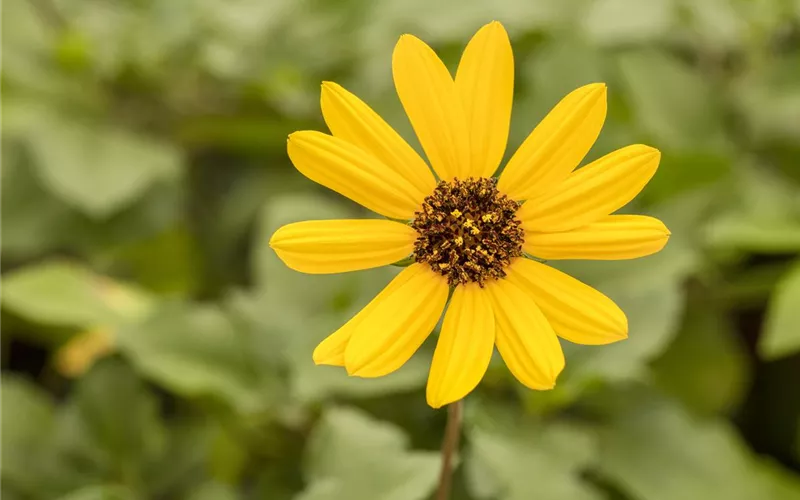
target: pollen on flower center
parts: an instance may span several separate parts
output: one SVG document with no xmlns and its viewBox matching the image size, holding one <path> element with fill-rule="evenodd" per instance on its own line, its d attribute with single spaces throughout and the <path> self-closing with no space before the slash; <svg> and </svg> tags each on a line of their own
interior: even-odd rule
<svg viewBox="0 0 800 500">
<path fill-rule="evenodd" d="M 414 257 L 417 262 L 429 263 L 432 269 L 446 277 L 451 286 L 475 281 L 482 287 L 487 280 L 501 278 L 506 275 L 505 268 L 513 258 L 522 255 L 523 231 L 515 214 L 519 204 L 497 191 L 496 179 L 471 177 L 465 180 L 442 181 L 423 202 L 421 210 L 416 213 L 411 225 L 419 234 L 414 246 Z"/>
</svg>

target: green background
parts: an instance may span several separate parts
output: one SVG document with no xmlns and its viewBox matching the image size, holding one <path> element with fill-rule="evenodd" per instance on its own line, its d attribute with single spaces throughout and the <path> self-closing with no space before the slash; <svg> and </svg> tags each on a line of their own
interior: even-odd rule
<svg viewBox="0 0 800 500">
<path fill-rule="evenodd" d="M 4 500 L 184 499 L 423 500 L 434 492 L 445 413 L 425 405 L 424 390 L 435 335 L 401 371 L 378 380 L 348 379 L 341 369 L 314 366 L 310 355 L 316 343 L 348 319 L 399 270 L 394 268 L 332 276 L 305 276 L 285 268 L 266 244 L 279 225 L 306 218 L 359 217 L 365 211 L 297 174 L 285 155 L 286 134 L 301 129 L 325 130 L 318 105 L 320 81 L 334 80 L 361 96 L 418 148 L 392 87 L 391 50 L 401 33 L 412 32 L 432 44 L 452 69 L 466 41 L 483 23 L 499 19 L 510 32 L 516 60 L 515 104 L 509 148 L 511 152 L 559 98 L 581 84 L 602 80 L 609 85 L 609 118 L 590 159 L 638 141 L 662 150 L 661 169 L 629 211 L 659 216 L 673 232 L 662 253 L 635 261 L 558 263 L 560 267 L 607 293 L 627 312 L 631 338 L 602 348 L 566 345 L 567 366 L 553 392 L 528 392 L 495 359 L 479 388 L 467 399 L 465 430 L 453 498 L 482 500 L 745 500 L 800 499 L 800 0 L 522 0 L 466 1 L 456 0 L 7 0 L 3 2 L 2 294 L 2 493 Z M 106 356 L 92 356 L 86 339 L 105 339 Z"/>
</svg>

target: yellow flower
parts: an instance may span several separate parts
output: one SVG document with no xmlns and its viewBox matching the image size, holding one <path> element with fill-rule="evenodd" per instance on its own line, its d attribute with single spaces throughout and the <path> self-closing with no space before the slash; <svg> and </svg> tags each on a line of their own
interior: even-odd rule
<svg viewBox="0 0 800 500">
<path fill-rule="evenodd" d="M 116 349 L 114 335 L 110 328 L 99 327 L 79 333 L 62 346 L 55 354 L 55 365 L 58 372 L 67 377 L 76 378 L 87 372 L 97 360 L 113 353 Z"/>
<path fill-rule="evenodd" d="M 606 86 L 598 83 L 578 88 L 560 101 L 519 147 L 498 179 L 491 178 L 504 156 L 511 114 L 514 72 L 512 51 L 506 30 L 496 21 L 480 28 L 465 49 L 454 80 L 431 48 L 414 36 L 402 35 L 393 51 L 392 68 L 397 93 L 439 182 L 423 159 L 370 107 L 336 83 L 322 83 L 321 110 L 332 135 L 306 130 L 289 135 L 288 155 L 303 175 L 390 219 L 306 221 L 283 226 L 272 236 L 270 245 L 289 268 L 314 274 L 347 272 L 392 264 L 410 255 L 415 262 L 399 273 L 379 295 L 340 329 L 321 342 L 312 355 L 317 364 L 344 366 L 350 375 L 375 378 L 395 371 L 413 355 L 437 324 L 450 297 L 432 363 L 427 388 L 427 403 L 436 408 L 464 397 L 477 385 L 487 368 L 495 345 L 511 372 L 524 386 L 539 390 L 552 389 L 565 361 L 557 336 L 578 344 L 607 344 L 627 337 L 627 317 L 609 298 L 572 277 L 532 259 L 627 259 L 652 254 L 664 247 L 670 233 L 658 219 L 639 215 L 610 215 L 633 199 L 655 173 L 661 153 L 645 145 L 626 146 L 576 170 L 599 134 L 606 115 Z"/>
</svg>

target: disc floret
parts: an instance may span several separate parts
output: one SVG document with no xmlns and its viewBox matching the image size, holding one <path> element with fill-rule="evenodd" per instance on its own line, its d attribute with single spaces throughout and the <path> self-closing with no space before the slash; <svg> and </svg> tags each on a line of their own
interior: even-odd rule
<svg viewBox="0 0 800 500">
<path fill-rule="evenodd" d="M 414 248 L 414 259 L 418 262 L 428 263 L 432 269 L 446 277 L 451 286 L 473 282 L 483 286 L 487 280 L 502 278 L 506 275 L 505 270 L 513 258 L 522 256 L 523 231 L 515 214 L 519 205 L 497 190 L 495 178 L 469 178 L 463 180 L 441 181 L 430 196 L 425 198 L 411 225 L 419 233 Z"/>
</svg>

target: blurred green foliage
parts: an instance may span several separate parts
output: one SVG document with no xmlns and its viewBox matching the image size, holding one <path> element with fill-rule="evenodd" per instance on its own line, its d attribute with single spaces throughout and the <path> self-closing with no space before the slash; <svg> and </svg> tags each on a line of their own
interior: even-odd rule
<svg viewBox="0 0 800 500">
<path fill-rule="evenodd" d="M 397 270 L 384 269 L 338 276 L 304 276 L 283 267 L 266 243 L 279 225 L 307 218 L 357 217 L 364 210 L 300 177 L 285 158 L 285 136 L 296 129 L 324 129 L 317 103 L 320 81 L 335 80 L 363 97 L 417 146 L 391 85 L 391 50 L 400 33 L 413 32 L 435 46 L 452 68 L 471 33 L 493 18 L 504 22 L 512 37 L 516 61 L 515 105 L 509 150 L 513 150 L 557 99 L 581 84 L 602 80 L 609 85 L 609 117 L 591 159 L 628 143 L 643 142 L 663 150 L 662 166 L 632 210 L 662 217 L 674 234 L 664 252 L 631 262 L 566 262 L 558 265 L 613 297 L 630 317 L 630 339 L 604 348 L 566 345 L 567 367 L 554 391 L 530 392 L 515 382 L 498 359 L 468 403 L 455 499 L 544 500 L 800 499 L 800 68 L 800 0 L 649 0 L 477 1 L 383 0 L 8 0 L 3 2 L 2 261 L 2 496 L 8 500 L 179 499 L 422 500 L 435 489 L 444 413 L 426 407 L 423 394 L 434 338 L 398 373 L 376 380 L 349 379 L 340 369 L 312 365 L 312 347 L 367 302 Z"/>
</svg>

